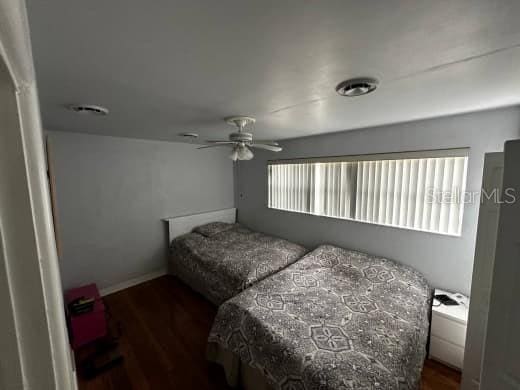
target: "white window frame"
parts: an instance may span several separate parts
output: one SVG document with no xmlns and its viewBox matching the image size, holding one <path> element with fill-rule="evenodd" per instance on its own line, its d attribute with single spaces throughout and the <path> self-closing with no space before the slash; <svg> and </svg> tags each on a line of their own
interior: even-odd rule
<svg viewBox="0 0 520 390">
<path fill-rule="evenodd" d="M 462 233 L 464 206 L 464 195 L 466 187 L 469 153 L 469 148 L 455 148 L 449 149 L 343 156 L 304 158 L 280 160 L 268 160 L 266 169 L 267 183 L 266 206 L 271 209 L 327 217 L 402 229 L 419 231 L 449 236 L 460 237 Z M 330 209 L 324 211 L 320 188 L 326 180 L 323 173 L 315 174 L 325 167 L 335 173 L 340 168 L 342 173 L 348 164 L 325 164 L 319 169 L 318 163 L 353 163 L 353 169 L 366 175 L 365 181 L 356 177 L 355 191 L 348 191 L 347 196 L 355 196 L 358 203 L 348 213 L 343 210 L 346 206 L 340 206 L 341 210 L 336 209 L 332 216 Z M 309 182 L 304 184 L 298 179 L 296 186 L 312 186 L 313 190 L 302 190 L 306 195 L 299 195 L 296 207 L 277 207 L 276 200 L 272 201 L 270 196 L 288 196 L 280 191 L 273 195 L 271 183 L 271 167 L 284 164 L 288 170 L 296 170 L 299 179 L 303 169 L 313 169 L 312 180 L 305 176 Z M 383 177 L 384 172 L 377 169 L 395 167 L 402 162 L 400 174 L 407 174 L 407 182 L 399 185 L 406 195 L 401 194 L 402 198 L 399 202 L 405 200 L 407 209 L 405 214 L 398 206 L 397 222 L 394 216 L 396 204 L 392 204 L 392 223 L 381 222 L 388 219 L 389 215 L 383 216 L 385 210 L 377 209 L 379 206 L 377 198 L 386 193 L 388 180 L 371 180 L 372 176 Z M 435 184 L 431 188 L 438 190 L 439 185 L 445 190 L 456 171 L 457 187 L 453 187 L 458 195 L 457 201 L 447 202 L 429 202 L 428 211 L 423 210 L 421 204 L 415 197 L 420 196 L 426 201 L 422 179 L 429 179 Z M 362 214 L 367 215 L 366 205 L 359 205 L 359 200 L 368 192 L 374 200 L 368 207 L 373 213 L 371 218 L 361 218 Z M 331 191 L 337 193 L 343 182 L 347 180 L 347 187 L 353 184 L 344 176 L 338 181 L 331 180 Z M 434 173 L 441 176 L 423 178 L 429 172 L 425 166 L 417 164 L 436 164 Z M 426 213 L 428 219 L 435 220 L 432 227 L 432 222 L 417 221 L 422 218 L 426 218 L 423 213 Z M 333 201 L 343 205 L 345 201 L 343 195 L 340 201 L 333 197 Z M 412 222 L 410 210 L 416 207 L 414 213 L 416 220 Z M 439 215 L 438 226 L 436 219 L 427 212 L 433 212 Z M 408 191 L 410 183 L 416 191 Z M 396 192 L 391 192 L 392 199 L 394 199 Z M 449 221 L 444 215 L 449 212 Z M 295 165 L 289 169 L 286 165 Z M 410 199 L 416 203 L 410 205 Z M 404 214 L 410 219 L 403 219 Z M 399 183 L 399 178 L 393 177 Z M 388 203 L 383 205 L 388 209 Z M 419 209 L 421 215 L 416 214 Z M 423 228 L 426 223 L 429 227 Z M 359 209 L 365 207 L 364 211 Z"/>
</svg>

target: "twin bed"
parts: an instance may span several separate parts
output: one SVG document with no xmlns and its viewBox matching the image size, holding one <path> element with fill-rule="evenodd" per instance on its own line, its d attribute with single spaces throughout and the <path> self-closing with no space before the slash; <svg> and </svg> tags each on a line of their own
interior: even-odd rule
<svg viewBox="0 0 520 390">
<path fill-rule="evenodd" d="M 224 367 L 229 385 L 251 389 L 417 389 L 426 352 L 432 291 L 424 277 L 413 269 L 390 260 L 329 245 L 323 245 L 308 253 L 299 245 L 249 230 L 235 222 L 235 208 L 212 213 L 168 219 L 171 247 L 170 271 L 219 307 L 208 341 L 208 358 Z"/>
<path fill-rule="evenodd" d="M 282 239 L 255 232 L 235 223 L 236 208 L 220 211 L 168 219 L 171 251 L 169 263 L 169 271 L 181 279 L 193 289 L 200 293 L 217 306 L 259 281 L 273 274 L 299 259 L 308 251 L 304 247 Z"/>
</svg>

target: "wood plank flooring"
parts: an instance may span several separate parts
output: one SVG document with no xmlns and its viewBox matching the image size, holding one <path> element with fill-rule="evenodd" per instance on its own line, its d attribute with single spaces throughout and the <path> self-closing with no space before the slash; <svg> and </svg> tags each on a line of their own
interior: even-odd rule
<svg viewBox="0 0 520 390">
<path fill-rule="evenodd" d="M 81 378 L 78 380 L 80 390 L 132 390 L 190 389 L 205 390 L 228 389 L 223 372 L 218 366 L 208 363 L 205 358 L 206 341 L 216 310 L 211 304 L 172 276 L 165 276 L 105 297 L 111 326 L 120 330 L 119 350 L 124 357 L 124 363 L 88 381 Z M 459 388 L 460 373 L 433 361 L 428 360 L 423 370 L 422 383 L 422 390 L 435 390 L 439 389 L 454 390 Z M 81 356 L 77 356 L 77 362 L 81 361 Z"/>
</svg>

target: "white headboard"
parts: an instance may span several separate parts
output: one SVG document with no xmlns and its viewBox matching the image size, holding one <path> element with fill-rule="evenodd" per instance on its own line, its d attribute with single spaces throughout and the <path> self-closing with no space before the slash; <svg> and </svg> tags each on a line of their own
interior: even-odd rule
<svg viewBox="0 0 520 390">
<path fill-rule="evenodd" d="M 230 209 L 225 209 L 189 215 L 166 218 L 162 220 L 168 224 L 169 240 L 169 244 L 175 238 L 181 235 L 191 232 L 193 228 L 206 223 L 213 222 L 219 222 L 236 223 L 236 208 L 228 208 Z"/>
</svg>

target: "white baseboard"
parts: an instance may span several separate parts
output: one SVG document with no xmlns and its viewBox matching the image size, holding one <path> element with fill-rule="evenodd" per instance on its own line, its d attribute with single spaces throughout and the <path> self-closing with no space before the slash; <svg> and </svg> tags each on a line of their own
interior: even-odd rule
<svg viewBox="0 0 520 390">
<path fill-rule="evenodd" d="M 125 289 L 145 282 L 159 277 L 167 274 L 167 269 L 165 268 L 134 278 L 105 288 L 100 290 L 100 295 L 105 296 Z"/>
</svg>

